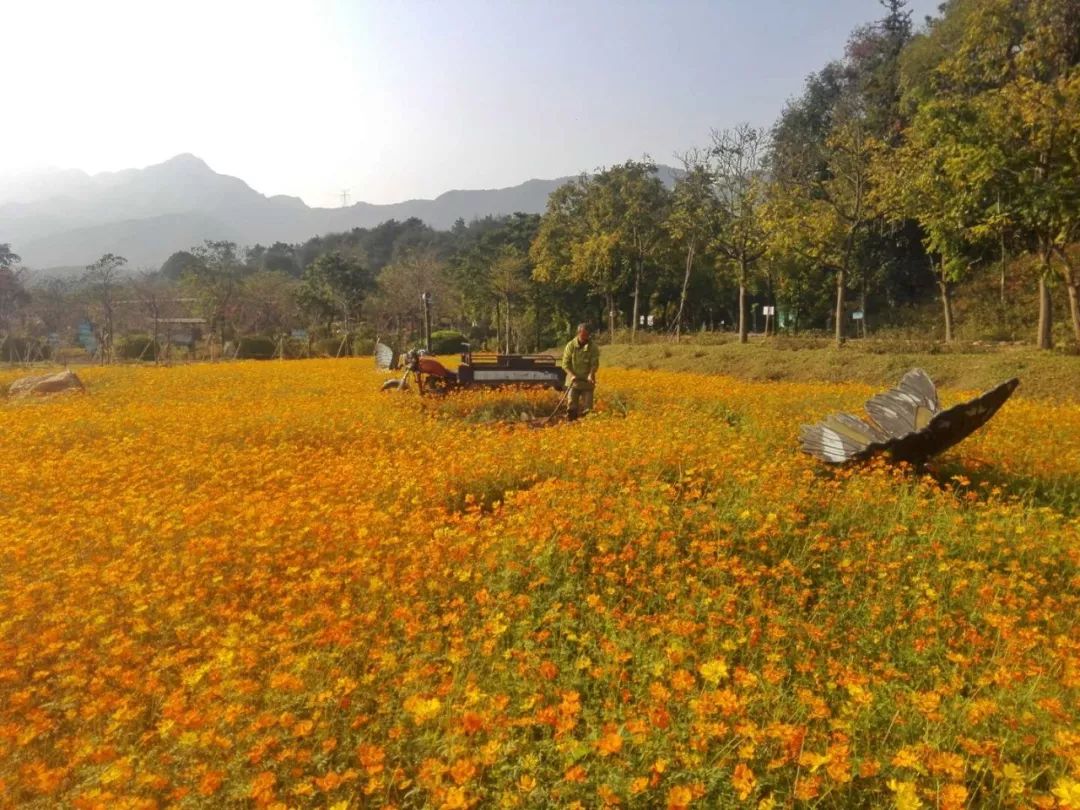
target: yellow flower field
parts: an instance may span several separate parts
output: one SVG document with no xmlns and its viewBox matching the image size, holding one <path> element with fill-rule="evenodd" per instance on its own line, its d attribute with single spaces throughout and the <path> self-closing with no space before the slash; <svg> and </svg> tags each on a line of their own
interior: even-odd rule
<svg viewBox="0 0 1080 810">
<path fill-rule="evenodd" d="M 837 473 L 796 452 L 797 427 L 838 407 L 860 410 L 866 387 L 754 383 L 655 372 L 603 370 L 597 413 L 580 423 L 532 430 L 519 419 L 549 413 L 557 398 L 550 392 L 469 393 L 436 400 L 377 392 L 381 378 L 365 359 L 86 370 L 89 395 L 0 406 L 0 806 L 57 807 L 718 807 L 1076 807 L 1080 801 L 1080 404 L 1012 400 L 987 427 L 920 475 L 879 464 Z"/>
</svg>

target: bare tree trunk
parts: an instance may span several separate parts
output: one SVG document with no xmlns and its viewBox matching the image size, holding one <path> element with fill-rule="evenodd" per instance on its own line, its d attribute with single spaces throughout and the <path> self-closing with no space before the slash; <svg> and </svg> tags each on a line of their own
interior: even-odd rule
<svg viewBox="0 0 1080 810">
<path fill-rule="evenodd" d="M 939 287 L 941 291 L 944 312 L 945 332 L 945 342 L 950 344 L 953 340 L 953 334 L 954 330 L 951 294 L 951 284 L 943 278 L 939 280 Z"/>
<path fill-rule="evenodd" d="M 153 343 L 154 359 L 155 365 L 159 365 L 160 363 L 159 329 L 159 318 L 158 313 L 155 308 L 153 324 Z"/>
<path fill-rule="evenodd" d="M 614 306 L 613 295 L 609 292 L 606 297 L 606 301 L 608 310 L 609 332 L 611 342 L 614 343 L 615 337 L 614 314 Z"/>
<path fill-rule="evenodd" d="M 1067 285 L 1071 318 L 1074 331 L 1074 337 L 1078 346 L 1080 346 L 1080 300 L 1078 300 L 1078 289 L 1075 280 L 1071 279 Z"/>
<path fill-rule="evenodd" d="M 534 312 L 535 316 L 534 320 L 535 332 L 535 343 L 532 351 L 538 352 L 545 348 L 541 346 L 541 309 L 538 297 L 534 304 Z"/>
<path fill-rule="evenodd" d="M 104 325 L 102 334 L 101 357 L 101 365 L 108 365 L 111 361 L 112 328 L 112 316 L 107 300 L 104 304 Z"/>
<path fill-rule="evenodd" d="M 684 279 L 682 286 L 679 306 L 676 318 L 676 342 L 680 342 L 682 321 L 688 290 L 688 286 L 695 253 L 695 245 L 691 240 L 687 253 L 685 265 Z"/>
<path fill-rule="evenodd" d="M 867 337 L 867 287 L 865 279 L 862 280 L 860 291 L 860 309 L 862 316 L 860 322 L 860 331 L 862 339 Z"/>
<path fill-rule="evenodd" d="M 1007 261 L 1006 241 L 1004 231 L 1000 233 L 1000 245 L 999 243 L 1000 256 L 999 300 L 1003 309 L 1006 304 L 1006 283 Z"/>
<path fill-rule="evenodd" d="M 1074 332 L 1074 338 L 1078 347 L 1080 347 L 1080 292 L 1078 288 L 1080 281 L 1075 264 L 1065 249 L 1061 248 L 1057 250 L 1065 269 L 1064 275 L 1069 301 L 1070 315 Z"/>
<path fill-rule="evenodd" d="M 745 284 L 741 279 L 739 284 L 738 305 L 738 326 L 739 342 L 744 344 L 748 342 L 748 331 L 746 297 L 745 293 L 746 289 Z"/>
<path fill-rule="evenodd" d="M 835 342 L 838 349 L 843 344 L 843 318 L 845 294 L 845 272 L 842 267 L 838 272 L 837 279 L 836 306 L 835 313 Z"/>
<path fill-rule="evenodd" d="M 846 270 L 850 266 L 854 249 L 854 244 L 858 225 L 856 224 L 849 232 L 847 239 L 843 263 L 839 269 L 837 277 L 837 289 L 835 319 L 835 337 L 836 347 L 840 348 L 843 344 L 844 338 L 844 311 L 846 280 Z"/>
<path fill-rule="evenodd" d="M 743 344 L 748 343 L 748 333 L 746 293 L 747 269 L 745 257 L 740 262 L 738 314 L 739 326 L 739 342 Z"/>
<path fill-rule="evenodd" d="M 506 354 L 511 354 L 511 307 L 509 299 L 508 297 L 506 300 L 506 335 L 505 350 Z"/>
<path fill-rule="evenodd" d="M 1039 277 L 1039 314 L 1037 340 L 1039 349 L 1053 349 L 1052 324 L 1052 302 L 1048 278 L 1049 268 L 1044 265 Z"/>
<path fill-rule="evenodd" d="M 639 305 L 640 285 L 642 270 L 641 264 L 639 261 L 635 274 L 635 279 L 633 297 L 633 312 L 631 326 L 630 341 L 633 345 L 635 341 L 639 315 Z"/>
</svg>

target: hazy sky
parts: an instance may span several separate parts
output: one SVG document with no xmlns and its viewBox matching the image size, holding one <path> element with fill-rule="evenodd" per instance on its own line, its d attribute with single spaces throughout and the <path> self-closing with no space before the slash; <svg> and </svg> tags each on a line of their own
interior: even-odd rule
<svg viewBox="0 0 1080 810">
<path fill-rule="evenodd" d="M 660 162 L 673 162 L 673 153 L 706 141 L 710 130 L 746 121 L 767 127 L 810 72 L 841 54 L 850 29 L 882 16 L 877 0 L 591 0 L 539 2 L 520 0 L 363 1 L 359 0 L 0 0 L 0 30 L 4 31 L 0 171 L 57 166 L 94 172 L 150 165 L 185 151 L 201 156 L 217 171 L 241 177 L 264 194 L 296 194 L 312 205 L 340 205 L 340 189 L 349 188 L 351 201 L 389 202 L 436 195 L 451 188 L 490 188 L 576 173 L 647 153 Z M 935 10 L 938 0 L 910 0 L 917 21 Z"/>
</svg>

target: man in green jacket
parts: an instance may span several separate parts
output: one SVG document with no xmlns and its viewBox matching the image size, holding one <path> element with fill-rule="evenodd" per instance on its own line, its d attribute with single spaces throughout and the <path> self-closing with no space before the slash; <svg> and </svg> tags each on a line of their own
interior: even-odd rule
<svg viewBox="0 0 1080 810">
<path fill-rule="evenodd" d="M 577 335 L 566 346 L 564 350 L 561 365 L 567 372 L 566 384 L 569 388 L 569 418 L 573 420 L 585 414 L 592 408 L 597 372 L 599 365 L 599 349 L 592 341 L 587 323 L 580 323 L 577 329 Z"/>
</svg>

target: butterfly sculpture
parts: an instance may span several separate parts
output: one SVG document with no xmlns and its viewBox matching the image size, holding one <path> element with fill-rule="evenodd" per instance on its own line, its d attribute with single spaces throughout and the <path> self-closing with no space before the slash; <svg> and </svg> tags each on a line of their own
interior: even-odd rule
<svg viewBox="0 0 1080 810">
<path fill-rule="evenodd" d="M 375 365 L 378 369 L 385 370 L 393 369 L 395 358 L 393 350 L 388 346 L 377 340 L 375 345 L 374 352 Z"/>
<path fill-rule="evenodd" d="M 832 414 L 821 423 L 802 426 L 800 435 L 803 451 L 823 461 L 838 464 L 861 460 L 885 452 L 894 460 L 918 464 L 960 442 L 988 421 L 1008 399 L 1019 384 L 1016 377 L 1004 382 L 973 399 L 941 411 L 936 389 L 930 377 L 921 369 L 914 369 L 906 373 L 897 387 L 873 397 L 866 402 L 867 420 L 845 413 Z"/>
</svg>

